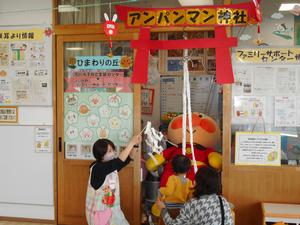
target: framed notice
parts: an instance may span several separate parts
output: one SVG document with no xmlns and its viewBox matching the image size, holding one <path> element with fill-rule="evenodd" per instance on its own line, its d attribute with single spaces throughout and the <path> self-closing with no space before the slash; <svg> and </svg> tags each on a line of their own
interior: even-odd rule
<svg viewBox="0 0 300 225">
<path fill-rule="evenodd" d="M 236 132 L 235 158 L 235 165 L 253 165 L 274 166 L 280 166 L 281 160 L 281 137 L 280 132 Z"/>
<path fill-rule="evenodd" d="M 154 89 L 146 88 L 142 88 L 141 91 L 141 103 L 142 101 L 141 112 L 143 114 L 152 114 L 153 110 L 154 96 Z"/>
<path fill-rule="evenodd" d="M 0 123 L 18 123 L 18 107 L 16 106 L 0 106 Z"/>
</svg>

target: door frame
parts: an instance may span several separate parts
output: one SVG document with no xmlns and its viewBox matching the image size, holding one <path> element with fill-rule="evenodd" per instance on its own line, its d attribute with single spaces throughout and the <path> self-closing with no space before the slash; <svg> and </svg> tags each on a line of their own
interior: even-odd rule
<svg viewBox="0 0 300 225">
<path fill-rule="evenodd" d="M 62 183 L 58 181 L 63 179 L 62 174 L 59 170 L 61 168 L 64 161 L 64 145 L 61 144 L 62 151 L 59 151 L 59 137 L 63 138 L 62 139 L 61 143 L 64 143 L 64 133 L 63 129 L 64 121 L 64 104 L 63 106 L 64 98 L 64 43 L 69 42 L 89 42 L 108 41 L 108 39 L 100 28 L 102 27 L 100 23 L 95 30 L 93 34 L 82 34 L 83 31 L 88 31 L 88 25 L 79 25 L 81 34 L 71 34 L 68 32 L 64 32 L 63 26 L 59 26 L 55 27 L 55 31 L 53 52 L 54 56 L 53 65 L 53 85 L 55 109 L 54 116 L 54 138 L 55 142 L 54 167 L 54 175 L 55 217 L 55 221 L 59 223 L 59 217 L 63 216 L 63 207 L 58 207 L 64 204 L 63 198 L 59 198 L 59 194 L 58 191 L 64 186 L 58 187 Z M 133 165 L 133 171 L 134 175 L 133 182 L 133 189 L 135 194 L 133 194 L 133 201 L 134 205 L 131 207 L 134 209 L 133 224 L 140 224 L 141 216 L 141 191 L 140 172 L 141 164 L 140 160 L 141 156 L 140 152 L 141 146 L 139 151 L 135 153 L 135 159 Z M 139 134 L 141 127 L 141 99 L 140 92 L 141 86 L 138 84 L 133 84 L 133 101 L 134 107 L 133 134 Z M 129 41 L 137 38 L 139 36 L 134 32 L 128 32 L 122 29 L 117 36 L 113 38 L 113 41 Z M 82 163 L 90 164 L 90 161 L 78 160 Z M 76 164 L 76 161 L 70 162 Z"/>
</svg>

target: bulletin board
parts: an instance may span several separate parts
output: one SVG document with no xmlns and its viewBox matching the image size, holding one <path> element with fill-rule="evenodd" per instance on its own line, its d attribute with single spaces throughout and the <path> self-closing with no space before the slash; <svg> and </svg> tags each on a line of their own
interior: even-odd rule
<svg viewBox="0 0 300 225">
<path fill-rule="evenodd" d="M 298 48 L 271 48 L 247 49 L 236 49 L 232 56 L 235 82 L 232 86 L 232 133 L 236 135 L 238 131 L 249 132 L 262 132 L 266 134 L 270 132 L 279 132 L 281 139 L 281 164 L 291 164 L 296 165 L 300 163 L 300 153 L 299 149 L 300 143 L 299 138 L 300 116 L 300 49 Z"/>
<path fill-rule="evenodd" d="M 112 140 L 116 146 L 117 150 L 119 151 L 126 146 L 133 134 L 133 93 L 115 92 L 101 92 L 96 91 L 92 92 L 67 92 L 64 94 L 65 104 L 64 137 L 66 145 L 65 156 L 68 159 L 84 159 L 89 160 L 93 159 L 92 148 L 94 142 L 100 138 L 106 138 Z"/>
<path fill-rule="evenodd" d="M 214 80 L 214 76 L 210 75 L 204 75 L 198 76 L 194 75 L 190 77 L 191 101 L 191 107 L 192 111 L 204 113 L 216 119 L 218 118 L 219 95 L 220 87 L 216 84 Z M 180 76 L 161 76 L 161 100 L 160 98 L 161 105 L 161 117 L 164 117 L 165 114 L 172 113 L 182 113 L 183 104 L 182 103 L 182 98 L 183 78 Z"/>
<path fill-rule="evenodd" d="M 8 30 L 0 30 L 0 105 L 38 106 L 47 106 L 52 105 L 52 73 L 51 69 L 52 65 L 52 43 L 51 31 L 50 34 L 46 32 L 46 28 L 26 28 L 28 29 Z"/>
<path fill-rule="evenodd" d="M 263 49 L 243 50 L 237 49 L 233 57 L 235 82 L 232 86 L 233 105 L 232 112 L 232 123 L 245 125 L 259 123 L 261 130 L 262 120 L 266 128 L 272 129 L 272 127 L 300 127 L 300 68 L 299 64 L 300 60 L 300 49 L 286 49 L 288 48 L 274 49 Z"/>
</svg>

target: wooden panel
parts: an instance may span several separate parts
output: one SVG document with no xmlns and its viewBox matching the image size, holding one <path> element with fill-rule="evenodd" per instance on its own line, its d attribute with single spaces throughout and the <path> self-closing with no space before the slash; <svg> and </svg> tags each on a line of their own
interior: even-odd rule
<svg viewBox="0 0 300 225">
<path fill-rule="evenodd" d="M 141 223 L 141 183 L 140 179 L 141 175 L 141 147 L 140 145 L 138 151 L 135 152 L 134 158 L 133 181 L 133 190 L 137 190 L 135 191 L 131 191 L 133 195 L 133 203 L 130 207 L 134 214 L 134 219 L 132 223 L 132 225 L 140 225 Z M 134 118 L 134 134 L 139 134 L 141 129 L 141 85 L 135 83 L 134 88 L 134 113 L 135 111 Z M 134 37 L 137 38 L 137 36 Z"/>
<path fill-rule="evenodd" d="M 133 224 L 134 218 L 135 209 L 132 206 L 134 205 L 133 198 L 134 194 L 132 190 L 132 187 L 134 183 L 132 174 L 134 173 L 133 169 L 133 165 L 132 164 L 122 169 L 119 174 L 120 184 L 120 192 L 121 204 L 121 208 L 123 212 L 130 224 Z"/>
<path fill-rule="evenodd" d="M 54 217 L 56 223 L 57 221 L 57 172 L 57 131 L 56 133 L 57 127 L 57 118 L 56 111 L 57 107 L 56 102 L 56 89 L 57 91 L 56 84 L 57 75 L 56 70 L 56 52 L 57 54 L 56 47 L 56 37 L 54 34 L 52 37 L 52 89 L 53 109 L 53 157 L 53 173 L 54 178 L 53 182 L 54 188 L 53 187 L 54 193 L 54 206 L 55 210 Z"/>
<path fill-rule="evenodd" d="M 57 25 L 58 21 L 58 0 L 52 0 L 52 23 L 53 25 Z"/>
<path fill-rule="evenodd" d="M 64 176 L 68 178 L 65 182 L 66 183 L 63 187 L 63 191 L 64 205 L 64 215 L 70 217 L 83 217 L 83 225 L 85 221 L 85 198 L 89 173 L 89 166 L 83 164 L 75 165 L 70 163 L 64 162 Z M 77 185 L 68 185 L 68 183 L 73 184 Z"/>
<path fill-rule="evenodd" d="M 22 218 L 4 217 L 0 217 L 0 225 L 50 225 L 57 224 L 54 221 L 34 219 Z"/>
<path fill-rule="evenodd" d="M 102 24 L 75 24 L 73 25 L 56 25 L 54 26 L 55 34 L 58 35 L 65 35 L 84 34 L 104 34 L 104 32 L 102 28 Z M 169 27 L 155 28 L 151 28 L 151 32 L 166 32 L 185 31 L 198 31 L 213 30 L 214 28 L 215 27 L 208 26 L 205 26 L 201 27 Z M 139 33 L 139 29 L 126 29 L 123 23 L 119 23 L 118 26 L 118 33 L 117 38 L 120 33 Z M 114 39 L 115 37 L 111 38 Z"/>
<path fill-rule="evenodd" d="M 271 167 L 245 166 L 245 167 L 233 165 L 229 167 L 229 172 L 230 176 L 228 182 L 229 193 L 227 199 L 235 205 L 236 221 L 236 225 L 253 225 L 262 223 L 262 214 L 260 204 L 261 202 L 294 203 L 300 203 L 300 168 L 284 166 L 280 167 Z"/>
</svg>

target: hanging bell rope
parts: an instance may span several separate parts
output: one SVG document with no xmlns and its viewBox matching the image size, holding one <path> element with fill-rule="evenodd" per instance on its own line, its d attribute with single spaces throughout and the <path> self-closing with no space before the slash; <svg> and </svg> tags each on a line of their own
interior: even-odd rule
<svg viewBox="0 0 300 225">
<path fill-rule="evenodd" d="M 184 49 L 183 66 L 183 109 L 182 130 L 182 151 L 184 156 L 186 153 L 186 131 L 187 133 L 186 124 L 186 120 L 188 115 L 188 127 L 190 135 L 190 144 L 192 155 L 194 172 L 196 173 L 197 172 L 197 168 L 194 151 L 193 138 L 192 116 L 191 107 L 190 83 L 189 78 L 188 62 L 189 60 L 188 53 L 188 49 Z M 187 39 L 187 35 L 185 34 L 184 33 L 184 37 L 185 41 Z"/>
</svg>

